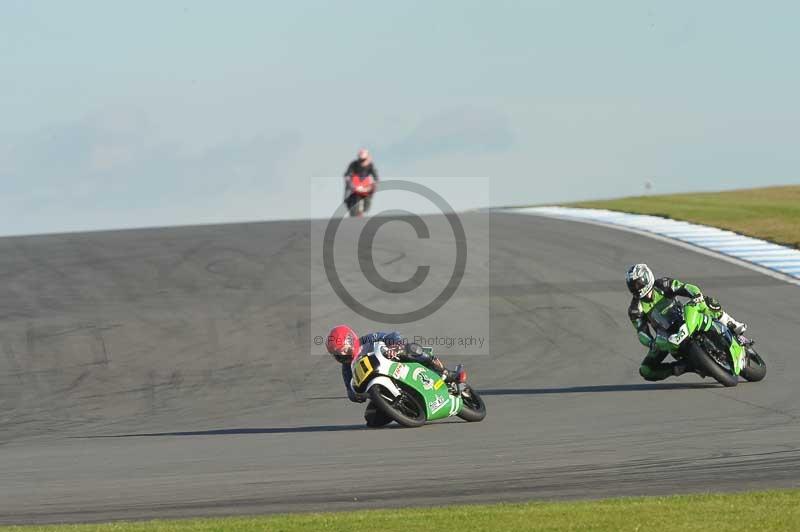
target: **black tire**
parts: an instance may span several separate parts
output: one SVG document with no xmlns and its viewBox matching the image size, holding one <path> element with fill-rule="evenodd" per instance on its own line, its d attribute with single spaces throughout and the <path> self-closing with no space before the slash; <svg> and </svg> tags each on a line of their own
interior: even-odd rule
<svg viewBox="0 0 800 532">
<path fill-rule="evenodd" d="M 743 378 L 750 382 L 756 382 L 760 381 L 765 377 L 767 369 L 764 361 L 756 351 L 749 347 L 747 348 L 747 364 L 740 374 Z"/>
<path fill-rule="evenodd" d="M 377 410 L 402 425 L 408 427 L 418 427 L 424 425 L 427 419 L 425 406 L 420 400 L 415 392 L 404 387 L 400 387 L 402 394 L 398 398 L 393 398 L 392 394 L 384 387 L 379 384 L 375 384 L 369 390 L 368 394 Z"/>
<path fill-rule="evenodd" d="M 469 422 L 481 422 L 486 416 L 486 407 L 484 401 L 477 392 L 468 387 L 465 391 L 469 394 L 465 397 L 462 393 L 462 399 L 463 405 L 461 410 L 457 416 Z"/>
<path fill-rule="evenodd" d="M 685 349 L 689 359 L 693 366 L 705 374 L 712 377 L 725 387 L 735 387 L 738 383 L 738 377 L 729 372 L 721 366 L 699 346 L 693 341 L 689 341 Z"/>
</svg>

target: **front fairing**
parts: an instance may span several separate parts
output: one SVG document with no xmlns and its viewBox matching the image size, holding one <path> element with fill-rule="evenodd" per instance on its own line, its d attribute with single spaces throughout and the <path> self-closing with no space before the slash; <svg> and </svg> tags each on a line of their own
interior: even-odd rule
<svg viewBox="0 0 800 532">
<path fill-rule="evenodd" d="M 737 337 L 731 332 L 729 328 L 720 322 L 715 320 L 711 320 L 711 325 L 709 329 L 717 333 L 713 337 L 716 341 L 717 346 L 720 350 L 729 352 L 733 368 L 733 373 L 738 376 L 746 364 L 746 350 L 739 342 Z"/>
<path fill-rule="evenodd" d="M 673 299 L 663 298 L 654 304 L 648 318 L 657 331 L 656 346 L 660 350 L 674 353 L 679 350 L 683 342 L 699 331 L 704 331 L 709 329 L 713 320 L 707 314 L 707 308 L 703 301 L 693 300 L 683 304 Z"/>
<path fill-rule="evenodd" d="M 717 348 L 730 354 L 734 374 L 739 375 L 746 363 L 746 353 L 744 348 L 739 342 L 736 336 L 732 334 L 729 328 L 719 321 L 713 318 L 704 300 L 694 300 L 684 306 L 684 313 L 687 331 L 687 337 L 700 333 L 710 333 L 705 336 L 717 344 Z"/>
<path fill-rule="evenodd" d="M 675 299 L 668 298 L 658 290 L 654 288 L 651 300 L 641 300 L 640 304 L 647 317 L 649 325 L 657 332 L 665 336 L 675 333 L 680 326 L 684 323 L 682 308 L 681 304 Z"/>
<path fill-rule="evenodd" d="M 660 291 L 654 289 L 652 301 L 642 301 L 643 310 L 647 313 L 648 323 L 656 333 L 655 342 L 655 347 L 659 350 L 674 353 L 679 349 L 680 344 L 688 335 L 684 315 L 684 308 L 677 300 L 665 297 Z"/>
<path fill-rule="evenodd" d="M 684 320 L 688 330 L 688 334 L 691 335 L 698 331 L 704 331 L 710 329 L 712 319 L 706 313 L 707 308 L 704 302 L 697 302 L 693 301 L 686 304 L 683 308 Z"/>
<path fill-rule="evenodd" d="M 680 305 L 677 301 L 664 298 L 656 304 L 648 316 L 649 321 L 655 330 L 670 334 L 675 333 L 684 322 L 684 316 Z"/>
</svg>

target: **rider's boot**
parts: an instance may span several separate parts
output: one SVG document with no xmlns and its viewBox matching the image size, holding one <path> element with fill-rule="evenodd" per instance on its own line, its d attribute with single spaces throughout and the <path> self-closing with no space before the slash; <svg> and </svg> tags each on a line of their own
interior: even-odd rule
<svg viewBox="0 0 800 532">
<path fill-rule="evenodd" d="M 721 311 L 721 315 L 719 319 L 720 322 L 727 327 L 738 336 L 742 335 L 747 329 L 747 325 L 734 319 L 725 311 Z"/>
<path fill-rule="evenodd" d="M 466 371 L 460 363 L 455 369 L 446 369 L 446 368 L 442 370 L 442 377 L 445 382 L 450 383 L 462 384 L 466 382 Z"/>
<path fill-rule="evenodd" d="M 446 368 L 439 358 L 434 356 L 431 356 L 428 364 L 429 368 L 439 373 L 445 382 L 453 382 L 453 378 L 454 374 L 453 371 Z"/>
<path fill-rule="evenodd" d="M 463 365 L 464 364 L 459 364 L 453 369 L 444 369 L 442 373 L 443 380 L 449 383 L 464 384 L 467 380 L 467 373 Z"/>
<path fill-rule="evenodd" d="M 446 369 L 441 370 L 441 375 L 443 380 L 447 383 L 454 382 L 454 375 L 453 371 L 445 368 Z"/>
<path fill-rule="evenodd" d="M 707 375 L 701 371 L 694 368 L 690 366 L 687 362 L 683 361 L 677 361 L 672 364 L 673 376 L 679 376 L 685 374 L 683 373 L 691 372 L 695 373 L 703 378 Z"/>
<path fill-rule="evenodd" d="M 468 388 L 466 383 L 467 381 L 467 372 L 462 364 L 458 364 L 453 370 L 447 370 L 448 376 L 445 380 L 454 390 L 461 394 L 467 393 Z"/>
<path fill-rule="evenodd" d="M 678 361 L 673 363 L 672 364 L 672 370 L 673 376 L 679 376 L 687 372 L 689 368 L 687 363 L 683 361 Z"/>
<path fill-rule="evenodd" d="M 452 370 L 445 367 L 441 360 L 436 357 L 432 357 L 432 362 L 434 369 L 440 372 L 443 380 L 447 383 L 461 383 L 466 382 L 466 372 L 462 364 L 459 364 Z"/>
</svg>

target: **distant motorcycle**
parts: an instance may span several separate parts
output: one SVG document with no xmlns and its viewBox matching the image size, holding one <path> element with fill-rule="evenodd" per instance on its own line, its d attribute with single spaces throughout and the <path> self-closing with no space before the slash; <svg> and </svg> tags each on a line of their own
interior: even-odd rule
<svg viewBox="0 0 800 532">
<path fill-rule="evenodd" d="M 366 199 L 374 193 L 375 189 L 375 181 L 372 175 L 368 175 L 364 177 L 353 174 L 350 178 L 350 189 L 355 196 L 355 200 L 350 208 L 350 213 L 351 217 L 361 217 L 365 210 L 365 205 Z"/>
</svg>

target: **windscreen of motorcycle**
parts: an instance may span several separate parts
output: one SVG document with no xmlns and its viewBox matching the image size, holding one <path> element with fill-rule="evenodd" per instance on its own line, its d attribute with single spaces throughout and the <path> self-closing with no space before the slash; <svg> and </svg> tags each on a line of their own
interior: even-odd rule
<svg viewBox="0 0 800 532">
<path fill-rule="evenodd" d="M 676 332 L 684 322 L 682 306 L 674 300 L 666 300 L 661 300 L 666 304 L 657 304 L 649 314 L 648 319 L 649 323 L 657 330 L 671 334 Z"/>
</svg>

